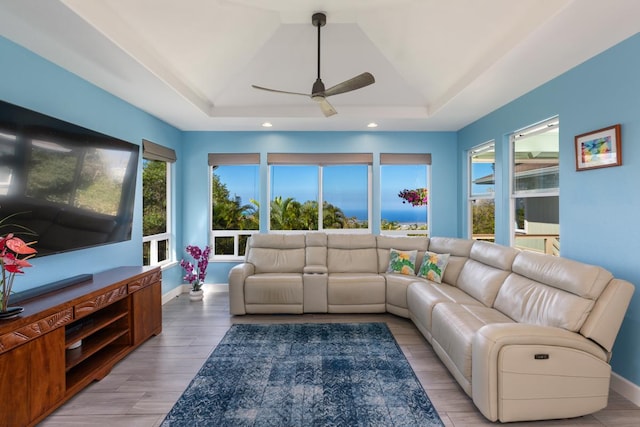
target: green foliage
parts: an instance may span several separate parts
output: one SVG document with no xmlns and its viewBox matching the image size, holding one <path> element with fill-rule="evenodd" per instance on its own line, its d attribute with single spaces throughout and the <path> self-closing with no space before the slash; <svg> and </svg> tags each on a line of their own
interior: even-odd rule
<svg viewBox="0 0 640 427">
<path fill-rule="evenodd" d="M 164 233 L 167 229 L 166 216 L 167 209 L 166 205 L 167 199 L 166 186 L 167 166 L 166 162 L 145 160 L 143 167 L 143 235 L 146 236 Z"/>
<path fill-rule="evenodd" d="M 478 200 L 472 205 L 473 225 L 472 234 L 495 234 L 495 204 L 494 200 Z"/>
<path fill-rule="evenodd" d="M 213 204 L 212 209 L 212 230 L 255 230 L 259 229 L 259 207 L 256 201 L 251 200 L 249 204 L 242 204 L 240 197 L 232 197 L 225 184 L 221 182 L 218 176 L 213 173 L 212 180 L 212 199 Z"/>
</svg>

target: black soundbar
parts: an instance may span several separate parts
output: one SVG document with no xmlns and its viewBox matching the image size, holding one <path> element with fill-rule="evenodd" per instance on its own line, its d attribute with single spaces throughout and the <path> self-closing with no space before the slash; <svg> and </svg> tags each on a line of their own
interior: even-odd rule
<svg viewBox="0 0 640 427">
<path fill-rule="evenodd" d="M 10 297 L 10 304 L 14 305 L 21 302 L 44 294 L 88 281 L 93 280 L 93 274 L 82 274 L 68 278 L 67 278 L 54 282 L 34 288 L 16 293 Z"/>
</svg>

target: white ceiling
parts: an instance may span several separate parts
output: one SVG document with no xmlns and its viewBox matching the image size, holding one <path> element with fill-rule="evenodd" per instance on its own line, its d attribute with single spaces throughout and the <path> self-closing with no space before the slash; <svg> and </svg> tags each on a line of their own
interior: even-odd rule
<svg viewBox="0 0 640 427">
<path fill-rule="evenodd" d="M 187 0 L 0 0 L 0 34 L 182 130 L 260 130 L 262 121 L 273 122 L 272 130 L 365 130 L 370 120 L 379 123 L 378 130 L 456 130 L 640 31 L 640 0 Z M 311 25 L 311 15 L 319 10 L 327 13 L 327 25 L 322 28 L 321 76 L 327 88 L 368 70 L 376 77 L 376 83 L 356 91 L 328 98 L 339 114 L 326 119 L 311 98 L 255 90 L 250 84 L 309 94 L 316 75 L 317 29 Z"/>
</svg>

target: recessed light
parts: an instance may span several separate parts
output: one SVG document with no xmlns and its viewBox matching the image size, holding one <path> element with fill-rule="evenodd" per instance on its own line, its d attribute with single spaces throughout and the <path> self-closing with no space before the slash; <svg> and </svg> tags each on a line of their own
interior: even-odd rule
<svg viewBox="0 0 640 427">
<path fill-rule="evenodd" d="M 268 122 L 263 122 L 261 126 L 267 128 L 269 128 L 273 126 L 272 123 Z"/>
<path fill-rule="evenodd" d="M 374 128 L 378 127 L 378 124 L 374 122 L 371 122 L 367 124 L 367 127 L 370 128 Z"/>
</svg>

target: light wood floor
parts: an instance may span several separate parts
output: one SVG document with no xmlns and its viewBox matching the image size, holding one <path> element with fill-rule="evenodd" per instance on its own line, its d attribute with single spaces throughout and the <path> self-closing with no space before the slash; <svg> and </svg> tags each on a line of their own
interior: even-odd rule
<svg viewBox="0 0 640 427">
<path fill-rule="evenodd" d="M 228 293 L 215 292 L 205 286 L 205 299 L 201 302 L 190 302 L 186 293 L 163 306 L 163 333 L 154 337 L 118 364 L 107 377 L 84 390 L 41 423 L 42 427 L 98 426 L 119 427 L 147 427 L 158 426 L 232 323 L 331 322 L 386 322 L 397 340 L 446 426 L 481 426 L 492 425 L 475 408 L 472 402 L 459 387 L 419 332 L 409 320 L 387 314 L 375 315 L 287 315 L 241 316 L 231 317 L 228 312 Z M 567 420 L 506 424 L 510 426 L 612 426 L 619 427 L 640 425 L 640 408 L 612 391 L 607 408 L 593 415 Z"/>
</svg>

